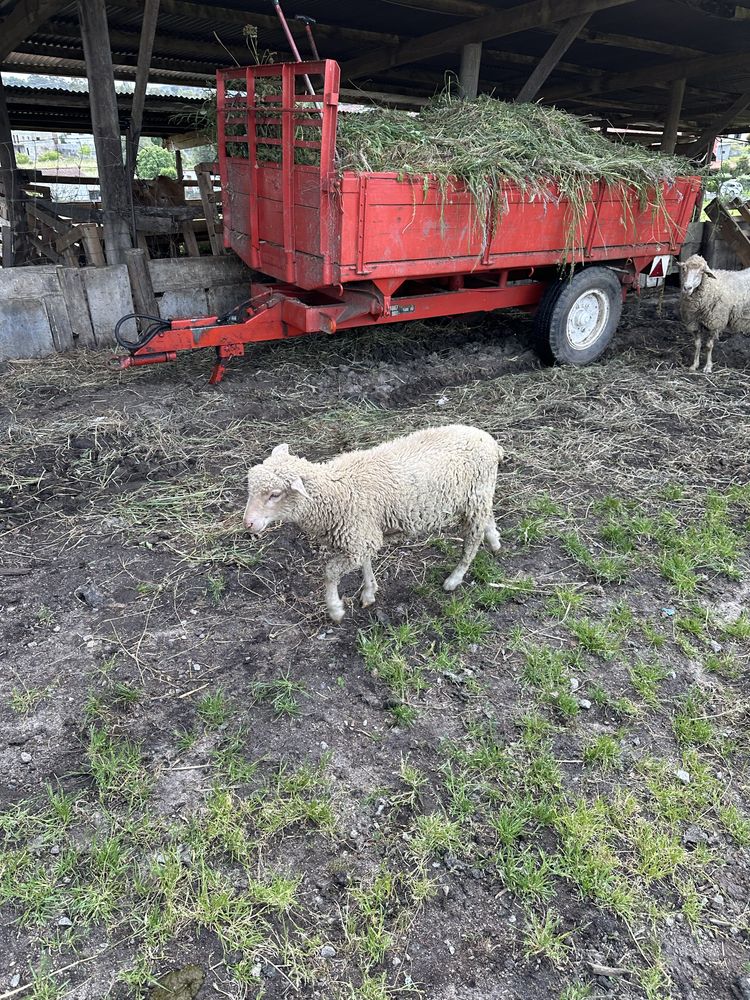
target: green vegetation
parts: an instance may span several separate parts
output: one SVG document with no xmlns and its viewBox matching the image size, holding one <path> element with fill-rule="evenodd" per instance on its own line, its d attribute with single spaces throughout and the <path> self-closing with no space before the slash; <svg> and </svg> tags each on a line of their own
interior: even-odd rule
<svg viewBox="0 0 750 1000">
<path fill-rule="evenodd" d="M 151 179 L 161 176 L 165 176 L 176 179 L 177 175 L 174 153 L 153 142 L 142 144 L 138 152 L 136 162 L 136 176 L 144 179 Z"/>
</svg>

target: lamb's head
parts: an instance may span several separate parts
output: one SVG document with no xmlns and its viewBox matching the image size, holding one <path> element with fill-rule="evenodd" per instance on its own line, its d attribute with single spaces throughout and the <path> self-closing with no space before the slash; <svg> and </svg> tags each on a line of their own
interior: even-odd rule
<svg viewBox="0 0 750 1000">
<path fill-rule="evenodd" d="M 683 294 L 690 296 L 695 290 L 699 288 L 704 278 L 716 279 L 716 276 L 702 256 L 694 253 L 687 261 L 679 263 L 681 279 L 681 285 Z"/>
<path fill-rule="evenodd" d="M 302 479 L 304 461 L 290 454 L 287 443 L 275 447 L 269 457 L 262 463 L 251 468 L 248 473 L 248 499 L 244 515 L 244 526 L 254 534 L 259 534 L 271 524 L 295 521 L 301 504 L 310 498 Z"/>
</svg>

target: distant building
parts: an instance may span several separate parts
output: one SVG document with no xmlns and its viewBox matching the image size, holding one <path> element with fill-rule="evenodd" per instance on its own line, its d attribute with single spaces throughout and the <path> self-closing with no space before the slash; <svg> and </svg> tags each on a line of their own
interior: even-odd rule
<svg viewBox="0 0 750 1000">
<path fill-rule="evenodd" d="M 55 136 L 49 133 L 33 132 L 24 132 L 12 131 L 13 147 L 16 154 L 21 153 L 33 158 L 35 154 L 51 149 L 55 148 L 54 140 Z"/>
</svg>

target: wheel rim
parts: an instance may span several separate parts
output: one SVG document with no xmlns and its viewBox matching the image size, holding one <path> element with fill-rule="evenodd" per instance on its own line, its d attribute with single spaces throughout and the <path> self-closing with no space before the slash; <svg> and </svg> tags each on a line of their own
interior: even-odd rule
<svg viewBox="0 0 750 1000">
<path fill-rule="evenodd" d="M 577 350 L 583 350 L 589 347 L 597 341 L 606 327 L 609 319 L 610 311 L 610 306 L 607 294 L 597 288 L 585 292 L 575 301 L 569 311 L 566 323 L 566 337 L 573 348 Z"/>
</svg>

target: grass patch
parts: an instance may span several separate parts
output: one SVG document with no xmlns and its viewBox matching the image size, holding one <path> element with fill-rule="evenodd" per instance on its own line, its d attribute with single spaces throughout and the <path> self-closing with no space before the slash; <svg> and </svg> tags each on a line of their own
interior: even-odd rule
<svg viewBox="0 0 750 1000">
<path fill-rule="evenodd" d="M 673 717 L 672 724 L 675 737 L 679 746 L 683 748 L 693 746 L 710 747 L 716 743 L 716 735 L 713 725 L 709 719 L 705 718 L 706 701 L 697 688 L 694 688 L 683 697 Z"/>
<path fill-rule="evenodd" d="M 521 647 L 525 662 L 522 674 L 522 681 L 537 690 L 543 702 L 557 708 L 563 716 L 572 717 L 578 713 L 578 702 L 571 692 L 571 677 L 581 672 L 583 666 L 580 655 L 575 651 L 557 649 L 547 646 L 528 644 Z"/>
<path fill-rule="evenodd" d="M 553 595 L 547 600 L 546 609 L 551 616 L 563 623 L 570 617 L 572 613 L 581 610 L 584 605 L 584 596 L 580 589 L 570 585 L 559 585 L 554 588 Z"/>
<path fill-rule="evenodd" d="M 621 767 L 621 749 L 619 741 L 615 738 L 605 734 L 601 734 L 588 744 L 584 746 L 582 755 L 584 764 L 591 766 L 596 766 L 606 773 Z"/>
<path fill-rule="evenodd" d="M 30 688 L 25 687 L 13 689 L 9 699 L 9 706 L 15 712 L 22 715 L 27 715 L 34 711 L 48 694 L 48 689 L 40 689 Z"/>
<path fill-rule="evenodd" d="M 229 720 L 231 713 L 230 703 L 224 691 L 220 688 L 203 696 L 198 703 L 197 712 L 200 719 L 208 726 L 218 728 Z"/>
<path fill-rule="evenodd" d="M 92 726 L 89 731 L 89 741 L 86 753 L 87 765 L 92 779 L 102 801 L 115 800 L 123 800 L 132 805 L 144 801 L 148 794 L 150 782 L 143 766 L 139 747 L 125 737 L 115 737 L 103 727 Z"/>
<path fill-rule="evenodd" d="M 560 537 L 564 551 L 591 574 L 600 583 L 622 583 L 626 581 L 629 575 L 630 567 L 628 559 L 620 553 L 602 552 L 596 555 L 592 553 L 576 532 L 563 532 Z"/>
<path fill-rule="evenodd" d="M 629 674 L 631 683 L 641 699 L 650 707 L 655 709 L 660 706 L 659 692 L 660 686 L 668 675 L 666 670 L 658 663 L 652 663 L 637 659 L 629 668 Z"/>
<path fill-rule="evenodd" d="M 597 622 L 589 618 L 569 619 L 567 626 L 585 651 L 604 660 L 612 660 L 620 652 L 620 639 L 617 633 L 607 621 Z"/>
<path fill-rule="evenodd" d="M 302 683 L 292 680 L 288 674 L 271 680 L 254 682 L 251 686 L 252 697 L 256 703 L 269 703 L 277 717 L 284 715 L 295 717 L 299 714 L 299 703 L 296 696 L 305 692 L 305 688 Z"/>
<path fill-rule="evenodd" d="M 550 909 L 540 916 L 533 912 L 529 914 L 527 927 L 524 938 L 524 952 L 527 959 L 538 956 L 548 960 L 553 966 L 560 967 L 567 962 L 571 947 L 568 939 L 571 932 L 562 932 L 560 928 L 562 924 L 562 919 Z"/>
</svg>

